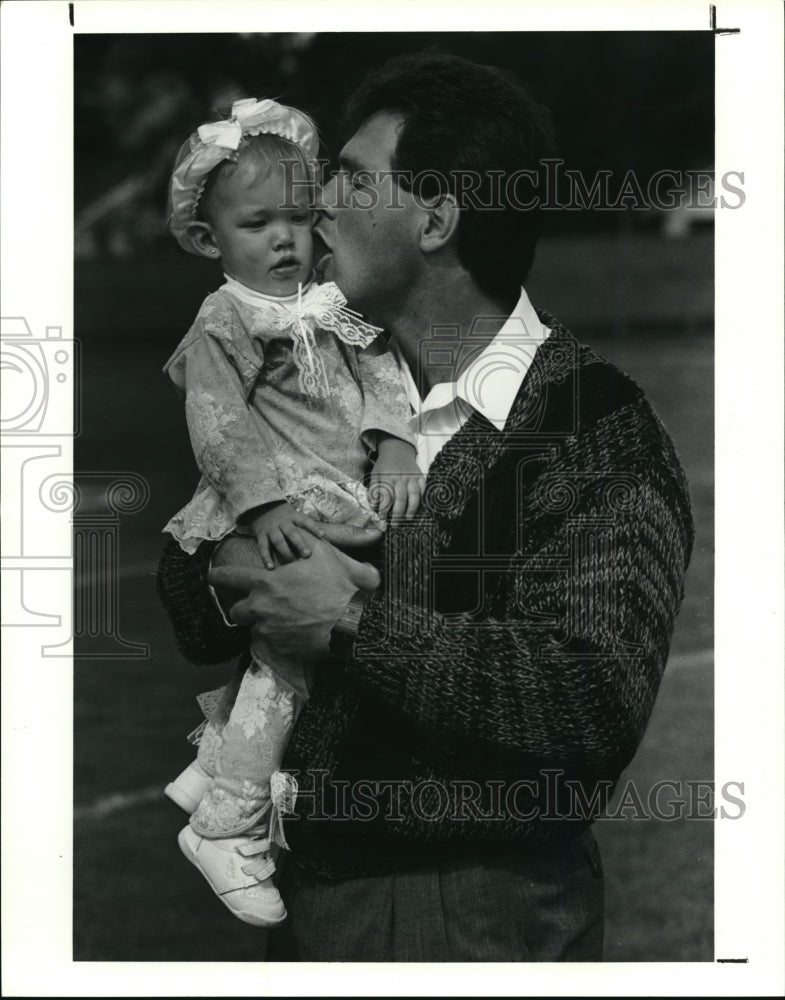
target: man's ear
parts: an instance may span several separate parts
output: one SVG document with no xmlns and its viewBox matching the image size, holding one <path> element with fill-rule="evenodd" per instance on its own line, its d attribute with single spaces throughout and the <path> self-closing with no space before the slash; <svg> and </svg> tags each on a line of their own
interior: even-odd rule
<svg viewBox="0 0 785 1000">
<path fill-rule="evenodd" d="M 420 234 L 420 249 L 425 253 L 432 253 L 442 249 L 454 239 L 456 234 L 460 216 L 460 212 L 454 195 L 446 194 L 422 204 L 422 208 L 425 214 L 425 219 Z"/>
<path fill-rule="evenodd" d="M 196 254 L 217 261 L 220 257 L 220 250 L 215 240 L 211 226 L 207 222 L 197 221 L 189 222 L 186 228 L 186 234 L 190 244 Z"/>
</svg>

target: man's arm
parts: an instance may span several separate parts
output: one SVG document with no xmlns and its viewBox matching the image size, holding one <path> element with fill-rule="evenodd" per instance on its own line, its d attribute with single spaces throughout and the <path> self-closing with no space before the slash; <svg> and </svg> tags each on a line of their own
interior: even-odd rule
<svg viewBox="0 0 785 1000">
<path fill-rule="evenodd" d="M 165 546 L 158 566 L 157 585 L 159 596 L 171 620 L 178 648 L 187 659 L 199 665 L 223 662 L 237 655 L 248 646 L 248 628 L 228 626 L 214 599 L 207 584 L 207 573 L 217 544 L 204 541 L 193 555 L 186 554 L 174 539 L 169 538 Z M 249 540 L 250 545 L 256 546 L 254 540 Z"/>
<path fill-rule="evenodd" d="M 249 631 L 247 627 L 229 624 L 221 607 L 228 609 L 249 591 L 247 572 L 267 575 L 255 540 L 249 537 L 230 536 L 219 543 L 203 542 L 194 554 L 188 555 L 172 538 L 167 541 L 159 563 L 157 578 L 158 593 L 170 617 L 178 647 L 185 657 L 195 664 L 209 664 L 222 662 L 235 656 L 249 645 Z M 332 525 L 324 523 L 323 528 L 326 541 L 337 547 L 360 553 L 380 540 L 383 534 L 376 529 L 345 525 Z M 238 590 L 225 586 L 213 592 L 208 583 L 208 571 L 213 566 L 231 566 L 245 575 Z M 272 572 L 281 572 L 282 566 Z"/>
<path fill-rule="evenodd" d="M 355 680 L 439 740 L 513 752 L 552 762 L 618 773 L 632 758 L 649 718 L 663 670 L 691 544 L 689 512 L 663 499 L 664 477 L 654 480 L 647 465 L 638 465 L 639 497 L 635 509 L 613 514 L 613 541 L 599 557 L 591 552 L 572 570 L 549 570 L 549 558 L 571 553 L 570 520 L 565 516 L 543 517 L 552 526 L 529 557 L 529 569 L 509 572 L 504 621 L 463 616 L 448 619 L 408 599 L 379 590 L 366 598 L 355 651 L 346 667 Z M 228 572 L 214 578 L 251 593 L 231 609 L 234 620 L 254 624 L 254 632 L 274 651 L 287 633 L 315 659 L 326 653 L 331 631 L 358 589 L 364 587 L 357 570 L 324 548 L 307 563 L 293 564 L 261 581 Z M 584 518 L 608 518 L 600 485 L 578 513 Z M 534 609 L 559 624 L 546 627 L 522 623 L 521 608 Z M 406 565 L 394 566 L 397 580 L 416 580 L 421 568 L 415 554 Z"/>
</svg>

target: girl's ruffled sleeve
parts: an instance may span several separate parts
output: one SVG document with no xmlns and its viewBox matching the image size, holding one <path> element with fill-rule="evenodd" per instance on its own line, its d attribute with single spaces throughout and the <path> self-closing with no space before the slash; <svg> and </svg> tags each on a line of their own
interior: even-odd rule
<svg viewBox="0 0 785 1000">
<path fill-rule="evenodd" d="M 369 346 L 357 352 L 358 370 L 364 398 L 364 405 L 361 423 L 361 435 L 366 446 L 373 452 L 377 449 L 379 432 L 398 438 L 416 447 L 415 435 L 410 428 L 411 418 L 411 408 L 403 386 L 398 366 L 393 356 L 382 340 L 377 337 Z"/>
<path fill-rule="evenodd" d="M 252 508 L 285 498 L 280 489 L 271 447 L 260 418 L 252 413 L 249 401 L 264 360 L 261 342 L 247 334 L 237 313 L 225 296 L 214 295 L 208 298 L 188 335 L 164 368 L 175 384 L 185 395 L 186 416 L 194 454 L 201 473 L 224 501 L 235 521 Z"/>
</svg>

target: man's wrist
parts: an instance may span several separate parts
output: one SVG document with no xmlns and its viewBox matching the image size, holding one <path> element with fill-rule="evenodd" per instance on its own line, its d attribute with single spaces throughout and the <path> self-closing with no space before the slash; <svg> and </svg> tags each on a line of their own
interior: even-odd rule
<svg viewBox="0 0 785 1000">
<path fill-rule="evenodd" d="M 377 446 L 378 450 L 387 450 L 408 449 L 414 451 L 417 449 L 413 443 L 395 435 L 382 431 L 377 431 Z"/>
<path fill-rule="evenodd" d="M 332 655 L 343 660 L 349 660 L 353 654 L 355 644 L 363 611 L 369 593 L 359 589 L 349 601 L 343 613 L 331 630 L 329 648 Z"/>
<path fill-rule="evenodd" d="M 230 620 L 214 587 L 207 581 L 207 587 L 212 599 L 214 605 L 225 626 L 232 629 L 240 628 L 240 626 Z M 214 545 L 208 559 L 207 566 L 207 573 L 212 567 L 213 561 L 224 539 L 221 539 L 218 543 Z"/>
</svg>

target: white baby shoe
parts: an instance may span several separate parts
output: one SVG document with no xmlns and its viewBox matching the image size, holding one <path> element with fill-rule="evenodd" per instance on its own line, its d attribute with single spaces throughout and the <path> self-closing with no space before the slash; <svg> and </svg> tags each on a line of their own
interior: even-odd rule
<svg viewBox="0 0 785 1000">
<path fill-rule="evenodd" d="M 166 786 L 164 793 L 187 813 L 192 814 L 196 809 L 202 797 L 207 790 L 211 783 L 212 779 L 203 769 L 198 762 L 194 761 L 185 768 L 177 778 Z"/>
<path fill-rule="evenodd" d="M 194 832 L 190 826 L 186 826 L 178 835 L 178 842 L 184 854 L 201 872 L 217 896 L 238 919 L 257 927 L 274 927 L 283 922 L 287 914 L 278 889 L 273 885 L 270 876 L 275 872 L 275 864 L 269 855 L 270 841 L 244 837 L 207 839 Z"/>
</svg>

